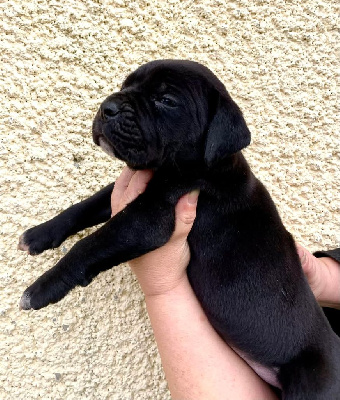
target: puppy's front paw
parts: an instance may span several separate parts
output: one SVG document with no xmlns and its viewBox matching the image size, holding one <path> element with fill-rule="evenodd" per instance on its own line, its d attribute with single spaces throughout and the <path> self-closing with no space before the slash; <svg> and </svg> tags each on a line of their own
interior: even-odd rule
<svg viewBox="0 0 340 400">
<path fill-rule="evenodd" d="M 73 285 L 67 283 L 59 278 L 49 271 L 44 274 L 27 289 L 25 291 L 20 299 L 19 308 L 23 310 L 27 310 L 32 309 L 37 310 L 47 306 L 52 303 L 55 303 L 62 299 L 72 288 Z"/>
<path fill-rule="evenodd" d="M 18 249 L 26 252 L 31 255 L 37 255 L 48 249 L 55 248 L 61 244 L 64 239 L 63 235 L 59 231 L 58 227 L 52 224 L 50 220 L 44 223 L 30 229 L 26 231 L 20 236 L 18 245 Z"/>
<path fill-rule="evenodd" d="M 22 310 L 29 310 L 34 307 L 31 306 L 31 294 L 26 290 L 23 294 L 20 300 L 19 305 L 19 309 Z"/>
</svg>

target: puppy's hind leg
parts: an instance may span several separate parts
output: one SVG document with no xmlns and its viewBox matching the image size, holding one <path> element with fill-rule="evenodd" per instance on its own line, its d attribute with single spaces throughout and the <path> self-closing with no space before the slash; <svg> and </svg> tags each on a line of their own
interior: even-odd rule
<svg viewBox="0 0 340 400">
<path fill-rule="evenodd" d="M 112 183 L 107 186 L 89 198 L 70 207 L 52 219 L 46 222 L 29 229 L 23 233 L 19 239 L 18 249 L 26 251 L 31 255 L 37 255 L 48 249 L 59 247 L 62 242 L 68 237 L 88 227 L 94 226 L 109 220 L 111 213 L 111 207 L 110 203 L 111 193 L 115 184 Z"/>
</svg>

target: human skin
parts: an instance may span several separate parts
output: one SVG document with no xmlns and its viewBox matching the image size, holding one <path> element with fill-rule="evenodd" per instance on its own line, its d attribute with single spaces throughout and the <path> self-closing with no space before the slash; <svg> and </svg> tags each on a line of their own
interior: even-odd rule
<svg viewBox="0 0 340 400">
<path fill-rule="evenodd" d="M 316 258 L 306 249 L 297 243 L 297 248 L 303 270 L 308 280 L 310 286 L 317 300 L 322 307 L 328 307 L 340 309 L 340 266 L 338 262 L 329 257 Z"/>
<path fill-rule="evenodd" d="M 190 250 L 186 239 L 195 220 L 198 192 L 193 192 L 180 198 L 176 208 L 176 220 L 175 231 L 166 245 L 128 263 L 136 276 L 145 295 L 146 305 L 171 395 L 173 400 L 235 400 L 269 400 L 277 398 L 270 388 L 220 337 L 211 326 L 200 305 L 188 281 L 186 270 L 190 257 Z M 316 298 L 324 305 L 340 305 L 339 285 L 340 279 L 340 267 L 336 262 L 328 258 L 317 259 L 301 246 L 297 245 L 303 268 Z M 116 182 L 111 201 L 113 216 L 143 192 L 152 176 L 152 171 L 135 171 L 125 168 Z"/>
</svg>

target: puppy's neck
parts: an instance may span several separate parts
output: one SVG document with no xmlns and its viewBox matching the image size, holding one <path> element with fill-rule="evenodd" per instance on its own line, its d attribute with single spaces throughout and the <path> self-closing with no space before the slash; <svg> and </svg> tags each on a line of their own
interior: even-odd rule
<svg viewBox="0 0 340 400">
<path fill-rule="evenodd" d="M 202 180 L 215 184 L 216 186 L 220 186 L 219 183 L 225 183 L 230 182 L 230 184 L 238 185 L 249 181 L 253 176 L 250 168 L 246 160 L 241 152 L 238 152 L 220 161 L 214 165 L 209 167 L 204 163 L 202 159 L 198 160 L 197 158 L 171 161 L 172 162 L 165 163 L 159 170 L 166 176 L 183 178 L 187 181 Z"/>
<path fill-rule="evenodd" d="M 249 177 L 252 173 L 249 165 L 245 158 L 241 152 L 238 152 L 234 154 L 225 158 L 219 162 L 207 169 L 207 176 L 214 179 L 218 179 L 224 177 L 230 177 L 228 178 L 234 177 L 235 179 L 239 179 L 243 180 L 244 178 Z"/>
</svg>

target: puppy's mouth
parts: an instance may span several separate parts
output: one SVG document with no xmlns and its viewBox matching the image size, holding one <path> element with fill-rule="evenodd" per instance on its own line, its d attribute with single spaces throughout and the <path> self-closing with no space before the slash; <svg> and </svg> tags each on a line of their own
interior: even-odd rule
<svg viewBox="0 0 340 400">
<path fill-rule="evenodd" d="M 94 143 L 100 146 L 103 151 L 111 157 L 111 158 L 116 159 L 115 151 L 114 150 L 112 145 L 104 135 L 101 134 L 97 136 L 94 136 Z"/>
<path fill-rule="evenodd" d="M 159 162 L 162 151 L 156 151 L 151 144 L 145 141 L 139 127 L 132 118 L 116 118 L 109 121 L 104 121 L 99 110 L 93 122 L 92 133 L 94 143 L 101 147 L 104 152 L 113 158 L 117 158 L 125 162 L 130 168 L 137 169 L 155 168 L 159 166 Z"/>
<path fill-rule="evenodd" d="M 103 130 L 103 125 L 99 119 L 97 114 L 93 122 L 92 131 L 92 135 L 93 141 L 96 145 L 100 146 L 102 150 L 112 158 L 114 159 L 118 158 L 122 159 L 116 149 L 112 142 L 108 139 Z"/>
<path fill-rule="evenodd" d="M 119 159 L 125 162 L 130 168 L 137 169 L 142 169 L 147 168 L 147 164 L 145 164 L 145 160 L 146 156 L 144 148 L 137 150 L 137 148 L 129 146 L 126 144 L 124 145 L 120 143 L 118 137 L 117 139 L 118 143 L 115 147 L 113 144 L 102 131 L 102 129 L 98 129 L 98 125 L 94 123 L 93 136 L 93 140 L 96 145 L 100 146 L 102 150 L 112 158 L 115 159 Z"/>
</svg>

